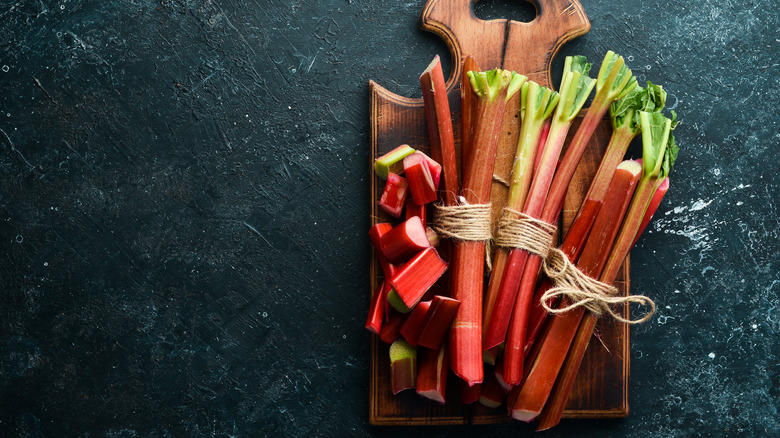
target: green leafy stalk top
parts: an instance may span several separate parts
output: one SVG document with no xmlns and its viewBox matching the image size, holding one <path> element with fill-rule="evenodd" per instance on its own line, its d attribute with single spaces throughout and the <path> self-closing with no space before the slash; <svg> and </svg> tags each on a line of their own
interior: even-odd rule
<svg viewBox="0 0 780 438">
<path fill-rule="evenodd" d="M 507 101 L 520 89 L 527 79 L 527 77 L 512 71 L 497 69 L 482 72 L 470 71 L 466 73 L 474 91 L 480 99 L 487 99 L 492 102 L 506 89 L 505 101 Z"/>
<path fill-rule="evenodd" d="M 570 56 L 566 58 L 564 66 L 564 72 L 560 88 L 560 100 L 556 108 L 555 118 L 562 122 L 571 122 L 579 112 L 596 84 L 596 80 L 588 76 L 591 65 L 586 60 L 585 56 Z"/>
<path fill-rule="evenodd" d="M 618 55 L 611 51 L 608 51 L 604 58 L 599 71 L 596 87 L 596 95 L 603 95 L 605 100 L 614 101 L 622 98 L 637 86 L 637 81 L 630 70 L 625 64 L 623 57 Z"/>
<path fill-rule="evenodd" d="M 621 99 L 611 104 L 609 112 L 614 130 L 629 130 L 634 137 L 641 131 L 639 116 L 639 112 L 661 112 L 664 107 L 667 94 L 661 86 L 648 81 L 646 89 L 639 86 L 635 88 Z"/>
<path fill-rule="evenodd" d="M 523 86 L 521 92 L 521 114 L 523 122 L 528 118 L 534 120 L 542 121 L 551 116 L 561 96 L 556 92 L 546 87 L 541 86 L 535 82 L 531 81 L 527 81 Z"/>
<path fill-rule="evenodd" d="M 654 112 L 645 112 L 643 111 L 639 113 L 642 134 L 643 156 L 642 160 L 643 170 L 643 179 L 650 178 L 657 178 L 661 180 L 669 174 L 676 159 L 679 150 L 671 132 L 674 124 L 673 120 L 660 113 Z"/>
</svg>

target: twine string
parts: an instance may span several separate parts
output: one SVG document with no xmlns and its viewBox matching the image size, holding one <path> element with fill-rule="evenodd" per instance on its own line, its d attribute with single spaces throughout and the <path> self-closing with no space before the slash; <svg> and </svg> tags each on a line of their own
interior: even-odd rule
<svg viewBox="0 0 780 438">
<path fill-rule="evenodd" d="M 565 253 L 558 249 L 551 249 L 543 265 L 544 272 L 553 282 L 555 286 L 544 293 L 541 299 L 541 304 L 545 310 L 552 314 L 560 314 L 576 308 L 582 307 L 598 316 L 606 314 L 618 321 L 629 324 L 638 324 L 649 320 L 655 312 L 656 308 L 655 303 L 648 297 L 641 295 L 617 296 L 618 290 L 613 286 L 594 279 L 584 274 L 571 263 Z M 649 311 L 642 317 L 634 320 L 625 318 L 612 309 L 612 305 L 620 305 L 626 303 L 634 303 L 649 307 Z M 547 303 L 550 299 L 559 296 L 567 297 L 569 304 L 557 309 L 549 307 Z"/>
</svg>

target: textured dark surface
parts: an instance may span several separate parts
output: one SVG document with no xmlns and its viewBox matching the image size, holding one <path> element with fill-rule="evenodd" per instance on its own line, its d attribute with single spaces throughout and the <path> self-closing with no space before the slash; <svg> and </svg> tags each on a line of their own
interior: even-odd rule
<svg viewBox="0 0 780 438">
<path fill-rule="evenodd" d="M 368 79 L 405 96 L 419 96 L 417 77 L 436 53 L 446 56 L 444 43 L 415 27 L 424 2 L 378 2 L 366 0 L 154 1 L 19 0 L 0 4 L 0 189 L 0 436 L 397 436 L 403 431 L 368 426 L 368 334 L 363 328 L 368 297 Z M 631 416 L 623 420 L 567 421 L 548 436 L 771 436 L 780 433 L 780 282 L 778 218 L 780 123 L 780 16 L 773 1 L 584 1 L 593 30 L 563 49 L 563 54 L 583 53 L 597 64 L 608 48 L 624 55 L 641 81 L 651 80 L 667 87 L 670 104 L 684 120 L 675 133 L 681 149 L 671 188 L 650 230 L 632 254 L 632 288 L 657 299 L 659 315 L 632 332 Z M 464 436 L 479 433 L 517 436 L 533 430 L 522 424 L 467 428 L 403 429 L 407 435 Z M 484 1 L 480 13 L 485 18 L 529 12 L 506 1 Z"/>
</svg>

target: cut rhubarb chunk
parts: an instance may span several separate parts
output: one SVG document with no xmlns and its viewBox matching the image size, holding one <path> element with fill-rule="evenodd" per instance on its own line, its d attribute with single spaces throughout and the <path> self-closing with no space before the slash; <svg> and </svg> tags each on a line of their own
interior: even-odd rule
<svg viewBox="0 0 780 438">
<path fill-rule="evenodd" d="M 376 334 L 380 333 L 384 317 L 386 293 L 390 288 L 389 282 L 385 280 L 376 290 L 372 296 L 365 328 Z"/>
<path fill-rule="evenodd" d="M 383 179 L 387 179 L 391 173 L 398 174 L 403 170 L 403 159 L 416 151 L 407 144 L 403 144 L 391 151 L 375 160 L 374 167 L 376 174 Z"/>
<path fill-rule="evenodd" d="M 409 219 L 415 216 L 419 217 L 424 226 L 427 226 L 427 205 L 419 205 L 415 203 L 411 197 L 407 197 L 405 215 L 405 219 Z"/>
<path fill-rule="evenodd" d="M 437 402 L 441 404 L 445 404 L 445 396 L 446 382 L 449 369 L 448 358 L 448 354 L 446 350 L 446 346 L 442 346 L 439 350 L 432 350 L 424 348 L 419 350 L 419 362 L 417 382 L 417 393 L 422 396 Z"/>
<path fill-rule="evenodd" d="M 403 266 L 390 281 L 394 290 L 399 296 L 408 308 L 413 308 L 422 298 L 428 290 L 447 269 L 448 264 L 439 255 L 435 248 L 429 247 L 416 255 Z"/>
<path fill-rule="evenodd" d="M 403 263 L 407 261 L 414 255 L 431 246 L 426 229 L 423 225 L 421 220 L 418 216 L 413 216 L 384 234 L 380 240 L 380 250 L 385 257 L 392 263 Z"/>
<path fill-rule="evenodd" d="M 417 359 L 416 348 L 410 345 L 401 338 L 392 343 L 389 350 L 391 365 L 391 386 L 394 395 L 406 389 L 414 388 L 416 383 Z"/>
<path fill-rule="evenodd" d="M 442 344 L 460 305 L 460 302 L 454 299 L 438 295 L 435 295 L 428 310 L 417 341 L 419 345 L 432 349 L 437 350 Z"/>
<path fill-rule="evenodd" d="M 407 180 L 396 173 L 390 173 L 387 177 L 387 181 L 382 195 L 379 201 L 379 207 L 384 211 L 390 215 L 397 218 L 401 216 L 402 211 L 407 198 L 409 189 Z"/>
<path fill-rule="evenodd" d="M 425 323 L 428 312 L 431 306 L 431 301 L 422 301 L 416 305 L 405 322 L 400 331 L 401 336 L 411 345 L 415 347 L 419 345 L 418 342 L 421 333 Z"/>
<path fill-rule="evenodd" d="M 384 343 L 391 344 L 400 338 L 400 329 L 408 315 L 399 312 L 391 311 L 387 316 L 386 321 L 382 326 L 379 335 L 380 338 Z"/>
<path fill-rule="evenodd" d="M 404 169 L 404 173 L 407 179 L 412 196 L 413 201 L 419 205 L 423 205 L 435 201 L 437 198 L 436 190 L 426 156 L 421 153 L 417 152 L 404 158 L 403 163 Z"/>
</svg>

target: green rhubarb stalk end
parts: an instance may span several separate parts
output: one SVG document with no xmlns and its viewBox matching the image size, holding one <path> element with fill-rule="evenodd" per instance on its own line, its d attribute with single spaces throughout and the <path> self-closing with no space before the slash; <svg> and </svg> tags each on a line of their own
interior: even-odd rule
<svg viewBox="0 0 780 438">
<path fill-rule="evenodd" d="M 667 94 L 665 90 L 660 86 L 648 81 L 647 88 L 638 86 L 622 98 L 611 104 L 609 111 L 610 118 L 615 131 L 629 131 L 633 139 L 641 130 L 639 116 L 640 111 L 658 113 L 662 111 L 665 105 Z"/>
<path fill-rule="evenodd" d="M 523 84 L 527 79 L 526 77 L 511 71 L 499 69 L 480 72 L 472 71 L 466 72 L 473 90 L 479 98 L 493 101 L 506 89 L 505 100 L 509 100 L 516 92 L 520 90 Z"/>
<path fill-rule="evenodd" d="M 596 94 L 605 94 L 604 100 L 611 101 L 620 99 L 625 96 L 637 86 L 637 81 L 630 70 L 625 64 L 623 57 L 609 50 L 604 58 L 599 71 L 596 87 Z"/>
<path fill-rule="evenodd" d="M 374 167 L 376 174 L 382 179 L 386 180 L 389 172 L 398 173 L 403 169 L 402 164 L 404 158 L 409 155 L 415 152 L 415 149 L 406 144 L 404 144 L 391 151 L 375 160 Z"/>
<path fill-rule="evenodd" d="M 676 158 L 678 149 L 671 133 L 673 123 L 672 120 L 660 113 L 642 111 L 639 115 L 642 134 L 642 139 L 643 157 L 642 161 L 643 169 L 643 179 L 657 178 L 661 179 L 668 175 Z"/>
<path fill-rule="evenodd" d="M 585 61 L 585 57 L 581 56 L 566 57 L 563 77 L 560 89 L 560 100 L 557 105 L 555 115 L 555 119 L 561 122 L 570 122 L 577 116 L 597 82 L 595 79 L 589 77 L 590 65 Z"/>
</svg>

